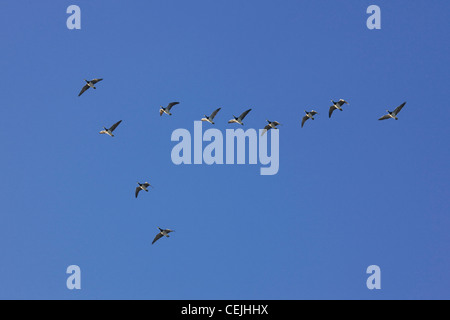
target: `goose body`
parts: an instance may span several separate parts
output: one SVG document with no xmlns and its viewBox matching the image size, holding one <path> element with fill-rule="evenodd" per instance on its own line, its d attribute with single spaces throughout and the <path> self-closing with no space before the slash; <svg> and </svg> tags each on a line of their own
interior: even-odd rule
<svg viewBox="0 0 450 320">
<path fill-rule="evenodd" d="M 101 134 L 106 134 L 112 137 L 114 137 L 114 136 L 113 132 L 122 121 L 121 119 L 120 121 L 119 121 L 109 128 L 109 129 L 105 127 L 102 127 L 105 129 L 99 132 Z"/>
<path fill-rule="evenodd" d="M 263 131 L 261 135 L 262 137 L 268 130 L 273 129 L 274 129 L 278 130 L 277 126 L 282 124 L 278 123 L 280 122 L 275 121 L 271 122 L 273 121 L 266 120 L 268 123 L 269 124 L 265 126 Z"/>
<path fill-rule="evenodd" d="M 303 127 L 305 123 L 308 119 L 314 120 L 314 115 L 318 114 L 317 112 L 313 110 L 309 112 L 305 110 L 306 115 L 302 118 L 302 123 L 301 127 L 303 128 Z"/>
<path fill-rule="evenodd" d="M 406 102 L 405 102 L 399 106 L 392 112 L 388 111 L 390 110 L 386 110 L 387 112 L 388 113 L 377 120 L 380 120 L 393 119 L 398 120 L 397 114 L 401 111 L 404 106 L 405 106 Z"/>
<path fill-rule="evenodd" d="M 179 104 L 179 102 L 171 102 L 171 104 L 170 102 L 166 108 L 162 108 L 164 107 L 160 106 L 160 115 L 161 117 L 164 113 L 171 116 L 172 115 L 170 111 L 173 106 Z"/>
<path fill-rule="evenodd" d="M 330 107 L 329 112 L 329 118 L 331 118 L 333 112 L 337 109 L 341 111 L 343 111 L 342 106 L 345 104 L 349 104 L 348 102 L 342 99 L 341 99 L 337 102 L 336 102 L 332 100 L 330 101 L 334 104 Z"/>
<path fill-rule="evenodd" d="M 244 112 L 238 117 L 237 117 L 233 115 L 233 119 L 229 120 L 228 123 L 237 123 L 241 125 L 244 125 L 242 121 L 243 121 L 243 120 L 252 109 L 249 109 Z"/>
<path fill-rule="evenodd" d="M 174 230 L 168 229 L 163 229 L 159 227 L 158 228 L 160 231 L 155 237 L 152 243 L 153 244 L 158 240 L 164 236 L 168 238 L 169 236 L 170 238 L 169 233 L 174 232 Z"/>
<path fill-rule="evenodd" d="M 213 120 L 217 114 L 221 109 L 222 108 L 220 108 L 216 109 L 210 116 L 205 115 L 204 118 L 201 119 L 201 121 L 206 121 L 212 124 L 215 124 Z"/>
<path fill-rule="evenodd" d="M 139 186 L 137 187 L 136 188 L 135 193 L 135 197 L 137 198 L 140 191 L 143 190 L 147 192 L 148 192 L 148 188 L 149 186 L 153 187 L 147 182 L 146 182 L 142 184 L 138 182 L 137 182 Z"/>
<path fill-rule="evenodd" d="M 95 84 L 103 80 L 102 78 L 98 79 L 94 79 L 89 81 L 85 79 L 84 81 L 86 82 L 86 83 L 81 90 L 78 96 L 81 96 L 84 92 L 90 88 L 96 89 Z"/>
</svg>

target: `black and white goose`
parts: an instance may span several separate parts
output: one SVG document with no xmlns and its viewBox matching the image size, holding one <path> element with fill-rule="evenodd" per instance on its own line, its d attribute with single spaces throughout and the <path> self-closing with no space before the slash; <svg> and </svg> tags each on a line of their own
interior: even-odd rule
<svg viewBox="0 0 450 320">
<path fill-rule="evenodd" d="M 181 102 L 171 102 L 171 104 L 170 102 L 166 108 L 162 108 L 164 107 L 160 106 L 160 115 L 161 116 L 165 113 L 171 116 L 172 115 L 170 111 L 172 107 L 180 103 Z"/>
<path fill-rule="evenodd" d="M 228 123 L 237 123 L 241 125 L 244 125 L 242 121 L 243 121 L 243 120 L 252 109 L 249 109 L 244 112 L 238 117 L 237 117 L 233 115 L 233 117 L 234 119 L 229 120 Z"/>
<path fill-rule="evenodd" d="M 339 109 L 341 111 L 343 111 L 342 106 L 345 104 L 349 104 L 348 102 L 342 99 L 341 99 L 337 102 L 336 102 L 332 100 L 331 101 L 333 104 L 334 105 L 330 107 L 329 112 L 329 118 L 331 118 L 331 116 L 334 110 Z"/>
<path fill-rule="evenodd" d="M 152 243 L 153 244 L 158 240 L 164 236 L 168 238 L 169 236 L 170 238 L 169 233 L 174 232 L 174 230 L 168 229 L 161 229 L 159 226 L 158 228 L 160 231 L 155 237 Z"/>
<path fill-rule="evenodd" d="M 305 110 L 306 115 L 302 118 L 302 123 L 301 125 L 302 129 L 305 123 L 308 119 L 314 120 L 314 115 L 318 114 L 317 112 L 313 110 L 309 112 Z"/>
<path fill-rule="evenodd" d="M 123 120 L 120 120 L 108 129 L 106 127 L 102 127 L 105 129 L 99 132 L 101 134 L 107 134 L 112 137 L 114 137 L 114 136 L 113 132 L 122 121 Z"/>
<path fill-rule="evenodd" d="M 139 186 L 137 187 L 136 188 L 135 193 L 135 197 L 137 198 L 140 191 L 143 190 L 147 192 L 148 192 L 148 188 L 150 185 L 153 189 L 153 185 L 152 187 L 148 182 L 146 182 L 142 184 L 139 182 L 137 182 Z"/>
<path fill-rule="evenodd" d="M 202 121 L 206 121 L 212 124 L 216 124 L 213 121 L 213 120 L 217 114 L 221 109 L 222 108 L 219 108 L 215 110 L 209 117 L 206 115 L 203 116 L 205 117 L 200 120 Z"/>
<path fill-rule="evenodd" d="M 104 79 L 94 79 L 89 81 L 85 79 L 86 84 L 81 90 L 78 96 L 81 96 L 84 92 L 90 88 L 96 89 L 95 84 L 103 80 Z"/>
<path fill-rule="evenodd" d="M 406 102 L 405 102 L 399 106 L 392 112 L 391 112 L 388 110 L 386 110 L 388 114 L 385 115 L 379 119 L 377 120 L 381 120 L 392 119 L 398 120 L 397 114 L 401 111 L 404 106 L 405 106 Z"/>
<path fill-rule="evenodd" d="M 262 132 L 261 136 L 263 136 L 268 130 L 273 129 L 279 129 L 275 126 L 282 125 L 279 122 L 275 121 L 272 122 L 268 120 L 266 120 L 268 123 L 269 124 L 265 126 L 263 131 Z"/>
</svg>

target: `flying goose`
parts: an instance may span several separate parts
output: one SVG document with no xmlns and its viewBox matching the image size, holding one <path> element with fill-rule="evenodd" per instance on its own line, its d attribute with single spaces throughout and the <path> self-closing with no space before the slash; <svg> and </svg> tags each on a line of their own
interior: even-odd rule
<svg viewBox="0 0 450 320">
<path fill-rule="evenodd" d="M 103 80 L 104 79 L 94 79 L 90 81 L 89 81 L 85 79 L 86 85 L 83 87 L 78 96 L 81 96 L 84 92 L 90 88 L 96 89 L 95 84 Z"/>
<path fill-rule="evenodd" d="M 391 112 L 388 110 L 386 110 L 388 114 L 385 115 L 379 119 L 377 120 L 384 120 L 392 118 L 396 120 L 398 120 L 397 115 L 402 109 L 405 105 L 407 103 L 405 102 L 399 106 L 392 112 Z"/>
<path fill-rule="evenodd" d="M 159 226 L 158 228 L 160 231 L 155 237 L 152 243 L 153 244 L 158 240 L 164 236 L 166 237 L 170 237 L 169 234 L 170 232 L 174 232 L 174 230 L 166 229 L 161 229 Z"/>
<path fill-rule="evenodd" d="M 263 131 L 261 135 L 262 137 L 268 130 L 273 129 L 279 129 L 275 127 L 282 124 L 278 123 L 280 122 L 274 121 L 272 122 L 268 120 L 266 120 L 268 123 L 269 124 L 265 126 Z"/>
<path fill-rule="evenodd" d="M 217 114 L 221 109 L 222 108 L 219 108 L 215 110 L 209 117 L 206 115 L 200 120 L 202 121 L 206 121 L 211 123 L 212 124 L 216 124 L 213 121 L 213 120 Z"/>
<path fill-rule="evenodd" d="M 175 105 L 179 104 L 179 102 L 171 102 L 171 104 L 170 102 L 166 108 L 162 108 L 164 107 L 160 106 L 160 116 L 164 115 L 162 114 L 165 113 L 169 115 L 173 115 L 170 112 L 171 108 Z"/>
<path fill-rule="evenodd" d="M 252 109 L 249 109 L 244 112 L 238 117 L 235 117 L 233 114 L 234 119 L 229 120 L 228 123 L 237 123 L 241 125 L 244 125 L 242 121 L 246 116 Z"/>
<path fill-rule="evenodd" d="M 309 119 L 314 120 L 314 115 L 318 114 L 317 112 L 313 110 L 309 112 L 305 110 L 306 115 L 302 118 L 302 123 L 301 127 L 303 128 L 305 122 Z"/>
<path fill-rule="evenodd" d="M 123 120 L 120 120 L 108 129 L 106 127 L 102 127 L 105 129 L 99 132 L 101 134 L 107 134 L 112 137 L 114 137 L 114 136 L 113 132 L 122 121 Z"/>
<path fill-rule="evenodd" d="M 333 104 L 334 105 L 330 107 L 329 112 L 329 118 L 331 118 L 331 116 L 334 110 L 338 109 L 343 112 L 342 107 L 345 104 L 349 104 L 348 102 L 342 99 L 341 99 L 337 102 L 336 102 L 332 100 L 331 101 Z"/>
<path fill-rule="evenodd" d="M 153 189 L 153 185 L 152 187 L 148 182 L 146 182 L 142 184 L 139 182 L 137 182 L 139 186 L 137 187 L 136 188 L 135 193 L 135 197 L 137 198 L 140 191 L 143 190 L 147 192 L 148 192 L 148 189 L 147 189 L 150 185 Z"/>
</svg>

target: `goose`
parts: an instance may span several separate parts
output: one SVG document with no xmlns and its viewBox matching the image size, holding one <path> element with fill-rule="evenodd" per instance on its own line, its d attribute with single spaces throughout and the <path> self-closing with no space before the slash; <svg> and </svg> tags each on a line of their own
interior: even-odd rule
<svg viewBox="0 0 450 320">
<path fill-rule="evenodd" d="M 345 104 L 349 104 L 348 102 L 342 99 L 341 99 L 337 102 L 336 102 L 332 100 L 331 101 L 333 104 L 334 105 L 330 107 L 329 112 L 329 118 L 331 118 L 331 116 L 334 110 L 338 109 L 343 112 L 342 107 Z"/>
<path fill-rule="evenodd" d="M 148 182 L 146 182 L 142 184 L 139 182 L 137 182 L 139 186 L 137 187 L 136 188 L 135 193 L 135 197 L 137 198 L 140 191 L 143 190 L 147 192 L 148 192 L 148 189 L 147 189 L 150 185 L 153 189 L 153 185 L 152 187 Z"/>
<path fill-rule="evenodd" d="M 385 115 L 379 119 L 377 120 L 384 120 L 392 118 L 396 120 L 398 120 L 397 114 L 401 111 L 404 106 L 405 106 L 406 102 L 405 102 L 399 106 L 392 112 L 391 112 L 388 110 L 386 110 L 388 114 Z"/>
<path fill-rule="evenodd" d="M 169 233 L 174 232 L 174 230 L 168 229 L 161 229 L 159 226 L 158 228 L 160 231 L 155 237 L 152 243 L 152 245 L 158 240 L 164 236 L 168 238 L 169 236 L 170 238 Z"/>
<path fill-rule="evenodd" d="M 175 105 L 179 104 L 181 102 L 171 102 L 171 104 L 170 102 L 166 108 L 162 108 L 164 107 L 160 106 L 160 116 L 164 115 L 162 114 L 165 113 L 169 115 L 173 115 L 170 112 L 171 108 Z"/>
<path fill-rule="evenodd" d="M 106 127 L 102 127 L 105 129 L 99 132 L 101 134 L 107 134 L 112 137 L 114 137 L 114 136 L 113 132 L 122 121 L 123 120 L 120 120 L 108 129 Z"/>
<path fill-rule="evenodd" d="M 222 108 L 219 108 L 215 110 L 209 117 L 206 115 L 200 120 L 202 121 L 206 121 L 212 124 L 216 124 L 213 121 L 213 120 L 217 114 L 221 109 Z"/>
<path fill-rule="evenodd" d="M 81 96 L 84 92 L 90 88 L 96 89 L 95 84 L 103 80 L 104 79 L 94 79 L 89 81 L 85 79 L 86 85 L 83 87 L 78 96 Z"/>
<path fill-rule="evenodd" d="M 234 119 L 229 120 L 228 123 L 237 123 L 241 125 L 244 125 L 242 121 L 246 116 L 252 109 L 249 109 L 244 112 L 238 117 L 235 117 L 233 114 Z"/>
<path fill-rule="evenodd" d="M 318 114 L 317 112 L 313 110 L 309 112 L 305 110 L 306 115 L 302 118 L 302 122 L 301 127 L 303 128 L 305 122 L 309 119 L 314 120 L 314 115 Z"/>
<path fill-rule="evenodd" d="M 279 129 L 275 126 L 282 125 L 279 122 L 275 121 L 272 122 L 268 120 L 266 120 L 268 123 L 269 124 L 265 126 L 263 131 L 261 135 L 262 137 L 268 130 L 273 129 L 277 129 L 277 130 Z"/>
</svg>

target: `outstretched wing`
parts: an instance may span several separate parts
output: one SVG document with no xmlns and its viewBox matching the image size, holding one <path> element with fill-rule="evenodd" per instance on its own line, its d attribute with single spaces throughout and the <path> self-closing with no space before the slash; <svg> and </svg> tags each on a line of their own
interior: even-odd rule
<svg viewBox="0 0 450 320">
<path fill-rule="evenodd" d="M 112 126 L 111 127 L 111 128 L 109 129 L 112 133 L 122 121 L 121 119 L 120 121 L 119 121 Z"/>
<path fill-rule="evenodd" d="M 85 91 L 89 89 L 89 85 L 86 84 L 81 90 L 78 96 L 81 96 Z"/>
<path fill-rule="evenodd" d="M 395 116 L 401 111 L 404 106 L 405 106 L 406 102 L 405 102 L 399 106 L 395 109 L 393 113 Z"/>
<path fill-rule="evenodd" d="M 308 116 L 304 116 L 302 119 L 302 123 L 301 127 L 303 128 L 304 124 L 309 118 Z"/>
<path fill-rule="evenodd" d="M 313 114 L 313 116 L 319 113 L 317 112 L 313 110 L 313 111 L 310 112 L 312 116 Z"/>
<path fill-rule="evenodd" d="M 334 106 L 331 106 L 329 110 L 329 118 L 331 118 L 332 114 L 334 111 L 334 110 L 338 109 Z"/>
<path fill-rule="evenodd" d="M 135 193 L 135 197 L 137 198 L 139 193 L 142 189 L 140 187 L 136 187 Z"/>
<path fill-rule="evenodd" d="M 389 115 L 384 115 L 384 116 L 378 119 L 379 120 L 384 120 L 389 119 L 392 117 Z"/>
<path fill-rule="evenodd" d="M 264 128 L 264 129 L 261 135 L 262 136 L 269 130 L 272 128 L 270 125 L 266 125 Z"/>
<path fill-rule="evenodd" d="M 222 108 L 219 108 L 217 109 L 211 114 L 209 118 L 211 119 L 209 120 L 213 120 L 214 118 L 221 109 Z"/>
<path fill-rule="evenodd" d="M 341 106 L 342 108 L 342 105 L 346 104 L 350 104 L 348 102 L 343 99 L 340 99 L 338 103 L 340 107 Z"/>
<path fill-rule="evenodd" d="M 241 114 L 239 118 L 242 120 L 243 120 L 252 109 L 249 109 L 247 110 Z"/>
<path fill-rule="evenodd" d="M 161 232 L 157 234 L 154 239 L 152 243 L 153 244 L 162 237 L 163 237 L 163 235 Z"/>
<path fill-rule="evenodd" d="M 98 79 L 94 79 L 91 81 L 94 85 L 95 84 L 103 80 L 102 78 Z"/>
<path fill-rule="evenodd" d="M 169 105 L 167 106 L 167 110 L 170 111 L 173 106 L 179 104 L 179 102 L 173 102 L 169 103 Z"/>
</svg>

